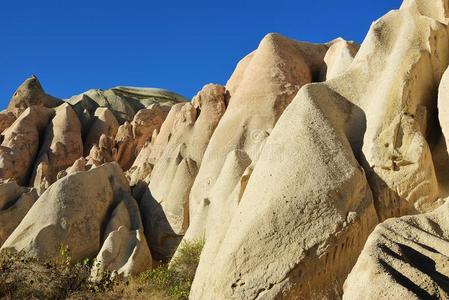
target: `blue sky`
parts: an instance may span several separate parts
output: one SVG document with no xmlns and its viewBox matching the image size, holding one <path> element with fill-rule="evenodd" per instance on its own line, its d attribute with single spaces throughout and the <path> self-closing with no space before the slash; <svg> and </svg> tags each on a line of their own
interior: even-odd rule
<svg viewBox="0 0 449 300">
<path fill-rule="evenodd" d="M 92 88 L 107 88 L 119 85 L 158 87 L 173 90 L 190 98 L 205 84 L 210 82 L 225 84 L 236 64 L 243 56 L 255 49 L 263 36 L 270 32 L 277 32 L 298 40 L 317 42 L 325 42 L 340 36 L 344 38 L 361 42 L 373 21 L 387 12 L 400 6 L 401 0 L 323 0 L 319 1 L 291 0 L 266 1 L 262 0 L 230 0 L 224 1 L 202 0 L 179 1 L 169 0 L 154 1 L 134 0 L 27 0 L 15 1 L 11 0 L 0 3 L 0 108 L 4 108 L 18 85 L 26 78 L 33 74 L 37 75 L 48 93 L 61 98 L 65 98 Z"/>
</svg>

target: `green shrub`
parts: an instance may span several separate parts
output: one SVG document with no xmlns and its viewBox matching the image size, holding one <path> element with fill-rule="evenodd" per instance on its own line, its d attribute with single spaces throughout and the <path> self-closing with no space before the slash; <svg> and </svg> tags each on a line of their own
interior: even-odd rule
<svg viewBox="0 0 449 300">
<path fill-rule="evenodd" d="M 28 298 L 49 299 L 61 299 L 65 298 L 74 291 L 78 290 L 86 285 L 90 270 L 90 266 L 80 263 L 72 264 L 68 255 L 62 256 L 50 261 L 42 261 L 28 256 L 23 253 L 17 253 L 9 251 L 2 251 L 0 254 L 0 298 L 13 299 L 24 299 Z"/>
<path fill-rule="evenodd" d="M 107 274 L 99 281 L 95 282 L 89 281 L 93 260 L 86 259 L 78 263 L 73 263 L 70 255 L 70 251 L 65 245 L 59 248 L 59 256 L 49 261 L 42 261 L 28 256 L 23 253 L 17 253 L 6 251 L 0 252 L 0 299 L 117 299 L 187 299 L 199 260 L 204 241 L 185 242 L 181 245 L 177 256 L 173 259 L 170 268 L 166 265 L 162 265 L 154 269 L 142 273 L 136 277 L 127 279 L 113 278 Z"/>
<path fill-rule="evenodd" d="M 200 256 L 204 243 L 203 239 L 198 241 L 188 242 L 183 242 L 180 246 L 177 256 L 172 261 L 170 268 L 166 265 L 161 266 L 149 271 L 140 274 L 137 278 L 138 283 L 143 285 L 147 284 L 151 285 L 160 290 L 164 290 L 171 296 L 176 299 L 188 299 L 189 293 L 199 261 Z"/>
</svg>

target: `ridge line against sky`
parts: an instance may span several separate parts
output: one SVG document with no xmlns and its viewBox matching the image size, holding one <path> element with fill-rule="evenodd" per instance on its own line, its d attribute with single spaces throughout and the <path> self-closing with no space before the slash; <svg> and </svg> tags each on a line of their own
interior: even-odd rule
<svg viewBox="0 0 449 300">
<path fill-rule="evenodd" d="M 119 85 L 163 88 L 174 91 L 190 99 L 207 83 L 225 84 L 239 60 L 257 47 L 260 40 L 269 32 L 276 32 L 297 40 L 321 43 L 340 37 L 361 43 L 367 32 L 371 23 L 390 10 L 399 8 L 401 0 L 334 1 L 265 1 L 231 0 L 224 2 L 200 0 L 195 1 L 91 0 L 68 1 L 45 0 L 39 1 L 26 0 L 22 1 L 4 1 L 0 6 L 0 108 L 4 109 L 15 90 L 25 79 L 33 74 L 37 75 L 47 93 L 60 98 L 66 98 L 93 88 L 105 89 Z"/>
</svg>

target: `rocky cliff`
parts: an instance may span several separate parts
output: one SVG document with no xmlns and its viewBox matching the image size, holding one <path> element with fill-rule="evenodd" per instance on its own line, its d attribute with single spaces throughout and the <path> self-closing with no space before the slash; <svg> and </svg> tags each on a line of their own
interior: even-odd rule
<svg viewBox="0 0 449 300">
<path fill-rule="evenodd" d="M 374 22 L 361 46 L 339 38 L 324 44 L 314 44 L 292 40 L 278 34 L 267 34 L 254 51 L 241 60 L 226 85 L 208 84 L 190 101 L 175 93 L 158 89 L 119 87 L 108 90 L 91 90 L 64 101 L 46 94 L 36 77 L 29 78 L 18 88 L 6 110 L 0 113 L 0 247 L 43 259 L 54 258 L 60 245 L 69 247 L 73 261 L 95 257 L 98 263 L 92 271 L 92 278 L 105 269 L 127 277 L 177 257 L 184 242 L 199 241 L 205 242 L 190 293 L 190 299 L 372 299 L 447 299 L 449 295 L 449 220 L 447 199 L 449 192 L 449 0 L 405 0 L 402 6 Z"/>
</svg>

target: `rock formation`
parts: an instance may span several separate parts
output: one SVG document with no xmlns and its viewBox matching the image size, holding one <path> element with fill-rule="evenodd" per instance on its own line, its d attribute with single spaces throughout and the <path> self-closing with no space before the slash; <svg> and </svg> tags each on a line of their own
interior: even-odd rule
<svg viewBox="0 0 449 300">
<path fill-rule="evenodd" d="M 40 106 L 31 106 L 25 110 L 15 122 L 7 129 L 3 133 L 3 140 L 0 149 L 0 180 L 14 180 L 21 185 L 27 185 L 32 169 L 31 169 L 39 148 L 40 136 L 55 113 L 52 109 Z"/>
<path fill-rule="evenodd" d="M 85 143 L 84 152 L 86 156 L 90 151 L 93 146 L 99 142 L 101 136 L 104 135 L 113 139 L 114 139 L 119 127 L 119 124 L 112 112 L 107 108 L 101 107 L 96 109 L 95 114 L 95 118 L 89 130 Z"/>
<path fill-rule="evenodd" d="M 20 85 L 14 94 L 9 103 L 7 110 L 13 113 L 17 118 L 29 107 L 34 105 L 48 107 L 55 107 L 61 104 L 62 101 L 51 96 L 46 94 L 43 89 L 37 77 L 33 75 Z"/>
<path fill-rule="evenodd" d="M 20 187 L 14 181 L 6 183 L 0 184 L 0 246 L 5 242 L 8 237 L 19 224 L 37 199 L 37 195 L 36 190 Z"/>
<path fill-rule="evenodd" d="M 254 51 L 241 60 L 225 86 L 206 84 L 190 102 L 178 94 L 158 89 L 118 87 L 107 90 L 91 90 L 63 102 L 46 94 L 35 76 L 27 80 L 18 88 L 6 110 L 0 113 L 0 246 L 46 260 L 58 256 L 60 247 L 67 247 L 73 261 L 94 257 L 97 263 L 91 270 L 91 281 L 101 280 L 106 275 L 127 277 L 152 268 L 155 264 L 177 261 L 186 243 L 198 240 L 204 244 L 190 294 L 191 299 L 425 299 L 449 299 L 449 200 L 442 200 L 449 197 L 449 0 L 405 0 L 401 7 L 374 21 L 362 45 L 339 38 L 324 44 L 313 44 L 291 40 L 279 34 L 267 34 Z"/>
<path fill-rule="evenodd" d="M 349 42 L 339 38 L 329 43 L 329 48 L 324 58 L 324 61 L 326 65 L 326 68 L 323 68 L 323 76 L 325 80 L 329 80 L 339 76 L 346 71 L 352 62 L 356 54 L 359 49 L 359 46 L 353 42 Z"/>
<path fill-rule="evenodd" d="M 127 181 L 119 166 L 115 162 L 98 167 L 86 172 L 76 173 L 65 177 L 53 184 L 42 194 L 23 219 L 20 224 L 3 244 L 2 249 L 13 249 L 19 251 L 24 251 L 42 259 L 56 257 L 61 246 L 66 246 L 70 251 L 71 258 L 77 260 L 87 257 L 94 257 L 99 251 L 101 247 L 102 229 L 108 218 L 110 212 L 125 197 L 131 197 Z"/>
<path fill-rule="evenodd" d="M 83 145 L 81 133 L 81 125 L 77 116 L 69 104 L 65 103 L 57 108 L 55 116 L 52 121 L 47 127 L 44 139 L 35 163 L 35 167 L 31 179 L 30 185 L 32 185 L 40 191 L 42 191 L 49 187 L 52 183 L 56 181 L 58 173 L 72 165 L 83 153 Z"/>
<path fill-rule="evenodd" d="M 157 161 L 152 171 L 147 192 L 143 196 L 140 202 L 147 236 L 156 259 L 170 259 L 189 225 L 189 192 L 201 164 L 202 158 L 211 137 L 226 109 L 225 103 L 226 95 L 224 86 L 208 84 L 194 98 L 192 104 L 188 103 L 181 107 L 173 122 L 173 132 L 161 156 Z M 172 122 L 169 118 L 166 122 Z"/>
<path fill-rule="evenodd" d="M 438 184 L 439 174 L 435 170 L 432 158 L 433 138 L 439 134 L 433 115 L 436 110 L 436 93 L 441 76 L 449 61 L 448 40 L 446 25 L 433 18 L 431 5 L 421 6 L 416 2 L 403 5 L 400 10 L 391 12 L 374 23 L 354 60 L 343 74 L 329 81 L 303 87 L 268 137 L 256 162 L 252 159 L 245 165 L 240 158 L 229 157 L 229 171 L 222 169 L 221 177 L 235 170 L 245 170 L 239 180 L 226 180 L 236 184 L 234 188 L 224 189 L 226 197 L 217 197 L 214 186 L 209 188 L 215 177 L 208 173 L 202 184 L 203 173 L 209 168 L 205 161 L 235 100 L 237 92 L 232 93 L 228 109 L 211 140 L 191 194 L 191 210 L 201 225 L 193 222 L 185 238 L 206 237 L 206 242 L 191 292 L 191 298 L 255 298 L 336 297 L 341 293 L 341 284 L 355 262 L 364 242 L 377 221 L 393 216 L 429 211 L 441 204 L 438 199 L 441 193 Z M 214 265 L 220 272 L 211 271 L 209 265 Z M 220 182 L 219 191 L 227 183 Z M 214 149 L 214 155 L 221 150 Z M 374 197 L 371 201 L 371 189 Z"/>
<path fill-rule="evenodd" d="M 201 167 L 193 184 L 190 196 L 189 210 L 190 226 L 186 234 L 187 239 L 201 239 L 207 226 L 206 221 L 210 202 L 224 202 L 228 196 L 227 192 L 216 196 L 216 200 L 211 198 L 210 193 L 220 176 L 226 176 L 223 171 L 223 167 L 228 155 L 234 155 L 234 152 L 243 153 L 248 165 L 256 161 L 265 142 L 283 111 L 291 101 L 301 86 L 310 82 L 319 77 L 324 64 L 323 60 L 327 49 L 326 45 L 316 45 L 297 42 L 276 34 L 269 34 L 261 42 L 257 50 L 246 57 L 240 62 L 228 82 L 226 87 L 229 92 L 230 98 L 226 111 L 216 129 L 204 154 Z M 240 180 L 242 173 L 228 182 L 230 186 L 222 191 L 234 190 L 232 184 Z"/>
<path fill-rule="evenodd" d="M 383 223 L 378 225 L 369 238 L 353 269 L 349 275 L 344 285 L 344 299 L 449 299 L 449 201 L 438 209 L 430 213 L 387 220 Z"/>
</svg>

